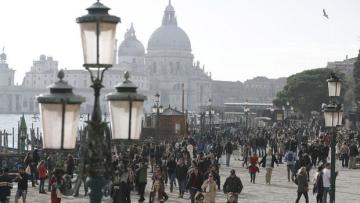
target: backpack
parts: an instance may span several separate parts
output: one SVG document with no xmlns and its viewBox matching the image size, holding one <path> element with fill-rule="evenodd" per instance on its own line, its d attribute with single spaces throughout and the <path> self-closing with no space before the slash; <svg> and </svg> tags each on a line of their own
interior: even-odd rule
<svg viewBox="0 0 360 203">
<path fill-rule="evenodd" d="M 294 155 L 291 151 L 290 153 L 288 153 L 287 157 L 287 161 L 290 162 L 294 161 Z"/>
</svg>

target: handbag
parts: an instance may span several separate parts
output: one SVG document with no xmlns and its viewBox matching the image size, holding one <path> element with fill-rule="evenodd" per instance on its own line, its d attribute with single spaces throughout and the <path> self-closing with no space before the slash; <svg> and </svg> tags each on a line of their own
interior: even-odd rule
<svg viewBox="0 0 360 203">
<path fill-rule="evenodd" d="M 25 170 L 25 171 L 29 176 L 31 173 L 31 169 L 29 165 L 28 165 Z"/>
<path fill-rule="evenodd" d="M 64 196 L 63 195 L 60 189 L 58 188 L 56 188 L 56 194 L 57 198 L 61 198 L 60 199 Z"/>
</svg>

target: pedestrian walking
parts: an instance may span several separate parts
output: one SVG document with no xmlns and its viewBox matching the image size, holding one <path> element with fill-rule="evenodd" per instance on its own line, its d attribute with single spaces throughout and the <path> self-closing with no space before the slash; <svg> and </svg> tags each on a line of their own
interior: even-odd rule
<svg viewBox="0 0 360 203">
<path fill-rule="evenodd" d="M 63 171 L 59 169 L 55 169 L 53 174 L 50 180 L 51 188 L 51 203 L 61 203 L 62 194 L 64 185 L 64 180 L 62 176 L 63 175 Z"/>
<path fill-rule="evenodd" d="M 322 203 L 327 203 L 327 197 L 330 190 L 330 186 L 331 170 L 331 164 L 326 162 L 325 167 L 322 171 L 323 185 L 323 192 Z"/>
<path fill-rule="evenodd" d="M 226 160 L 226 166 L 228 166 L 229 168 L 231 155 L 233 152 L 233 146 L 231 142 L 229 140 L 225 146 Z"/>
<path fill-rule="evenodd" d="M 254 152 L 252 156 L 250 158 L 250 166 L 248 168 L 250 175 L 251 181 L 254 185 L 255 184 L 256 174 L 260 172 L 258 165 L 257 167 L 258 162 L 258 158 L 256 152 Z"/>
<path fill-rule="evenodd" d="M 296 176 L 295 171 L 295 165 L 297 157 L 295 152 L 294 152 L 290 150 L 285 154 L 285 161 L 287 164 L 287 175 L 289 183 L 290 181 L 290 172 L 291 174 L 291 180 L 294 181 L 294 177 Z"/>
<path fill-rule="evenodd" d="M 298 203 L 302 195 L 304 195 L 306 202 L 307 203 L 309 203 L 309 199 L 308 194 L 309 187 L 307 178 L 307 174 L 306 167 L 301 167 L 298 172 L 296 178 L 295 182 L 297 185 L 298 186 L 297 191 L 297 198 L 295 202 L 296 203 Z"/>
<path fill-rule="evenodd" d="M 165 193 L 163 185 L 159 180 L 156 180 L 153 185 L 152 190 L 150 193 L 149 198 L 149 203 L 163 203 L 168 200 L 168 195 Z"/>
<path fill-rule="evenodd" d="M 195 203 L 195 196 L 197 192 L 201 192 L 201 188 L 203 181 L 203 177 L 201 173 L 200 175 L 198 168 L 194 168 L 192 171 L 192 172 L 188 181 L 188 188 L 190 192 L 191 203 Z"/>
<path fill-rule="evenodd" d="M 247 168 L 248 166 L 248 160 L 251 148 L 250 150 L 250 148 L 249 144 L 245 144 L 244 148 L 243 149 L 243 154 L 242 152 L 243 156 L 243 161 L 242 166 L 243 168 L 245 164 Z"/>
<path fill-rule="evenodd" d="M 266 184 L 270 184 L 271 179 L 272 171 L 274 167 L 274 163 L 276 163 L 278 167 L 279 164 L 274 154 L 273 155 L 273 150 L 269 149 L 267 153 L 262 159 L 259 163 L 259 165 L 262 164 L 262 167 L 266 169 L 266 174 L 265 178 L 266 180 Z"/>
<path fill-rule="evenodd" d="M 48 172 L 45 165 L 45 161 L 43 160 L 41 160 L 38 165 L 37 168 L 38 174 L 39 180 L 40 178 L 39 193 L 46 194 L 44 186 L 45 182 L 46 177 L 47 179 L 48 173 Z"/>
<path fill-rule="evenodd" d="M 359 154 L 358 147 L 357 149 L 356 142 L 353 142 L 350 147 L 349 160 L 349 169 L 356 169 L 356 156 L 360 155 Z"/>
<path fill-rule="evenodd" d="M 136 179 L 138 192 L 140 196 L 139 202 L 144 202 L 145 200 L 144 196 L 145 192 L 145 188 L 147 183 L 147 170 L 148 166 L 147 163 L 142 160 L 139 164 L 138 169 L 136 171 Z"/>
<path fill-rule="evenodd" d="M 348 167 L 349 157 L 350 153 L 350 149 L 347 144 L 348 143 L 344 142 L 341 147 L 340 150 L 340 156 L 342 157 L 340 157 L 342 161 L 342 167 Z"/>
<path fill-rule="evenodd" d="M 27 192 L 28 188 L 28 182 L 29 176 L 25 171 L 25 167 L 21 166 L 19 169 L 19 173 L 15 179 L 14 181 L 18 183 L 18 185 L 15 197 L 15 203 L 18 203 L 18 201 L 21 197 L 23 203 L 26 203 Z"/>
<path fill-rule="evenodd" d="M 215 203 L 216 189 L 216 183 L 215 183 L 213 175 L 210 173 L 207 180 L 205 180 L 201 187 L 203 192 L 205 193 L 205 203 Z"/>
<path fill-rule="evenodd" d="M 319 166 L 317 172 L 316 172 L 313 180 L 314 184 L 313 189 L 313 194 L 317 194 L 316 197 L 317 203 L 322 203 L 322 199 L 324 190 L 323 179 L 323 172 L 322 174 L 323 167 L 321 166 Z"/>
<path fill-rule="evenodd" d="M 183 159 L 181 157 L 178 162 L 175 170 L 176 176 L 179 186 L 179 198 L 183 198 L 184 192 L 185 194 L 186 186 L 187 174 L 188 168 L 184 163 Z"/>
<path fill-rule="evenodd" d="M 175 181 L 176 175 L 175 169 L 176 171 L 176 164 L 177 166 L 175 159 L 175 157 L 173 156 L 171 156 L 169 161 L 168 161 L 166 166 L 167 170 L 168 177 L 170 184 L 170 190 L 171 194 L 173 191 L 173 187 L 175 183 L 176 185 Z"/>
<path fill-rule="evenodd" d="M 226 194 L 234 196 L 235 202 L 239 201 L 238 200 L 238 196 L 241 192 L 243 188 L 243 185 L 241 180 L 236 174 L 234 169 L 233 168 L 230 172 L 230 176 L 226 179 L 224 184 L 223 187 L 223 192 Z"/>
<path fill-rule="evenodd" d="M 12 181 L 11 177 L 8 174 L 9 170 L 8 168 L 4 168 L 2 171 L 2 173 L 0 176 L 0 203 L 9 203 L 10 201 L 12 185 Z"/>
</svg>

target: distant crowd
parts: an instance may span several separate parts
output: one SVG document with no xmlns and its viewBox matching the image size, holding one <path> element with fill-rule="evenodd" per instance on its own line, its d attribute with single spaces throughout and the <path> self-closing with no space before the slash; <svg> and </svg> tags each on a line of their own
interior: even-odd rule
<svg viewBox="0 0 360 203">
<path fill-rule="evenodd" d="M 247 168 L 252 184 L 256 184 L 256 176 L 262 167 L 266 172 L 265 182 L 270 185 L 274 167 L 280 164 L 286 164 L 287 172 L 287 180 L 297 184 L 296 203 L 303 196 L 308 203 L 309 180 L 314 183 L 313 192 L 317 194 L 317 202 L 326 203 L 329 192 L 331 176 L 329 158 L 331 136 L 326 133 L 320 133 L 311 140 L 306 128 L 302 126 L 296 128 L 272 127 L 239 129 L 232 127 L 226 128 L 214 135 L 193 136 L 167 143 L 140 143 L 129 146 L 118 146 L 112 153 L 112 160 L 111 167 L 106 170 L 107 185 L 104 189 L 104 195 L 110 195 L 113 203 L 131 203 L 131 192 L 137 192 L 139 202 L 159 203 L 169 201 L 169 195 L 164 189 L 169 186 L 169 193 L 178 192 L 178 198 L 190 198 L 191 203 L 214 203 L 217 195 L 221 191 L 225 194 L 228 203 L 240 202 L 239 195 L 245 186 L 233 168 L 226 179 L 222 180 L 220 176 L 221 167 L 231 167 L 231 159 L 242 160 L 242 166 Z M 15 194 L 15 203 L 20 199 L 26 202 L 29 181 L 32 187 L 38 187 L 39 193 L 44 194 L 50 192 L 51 203 L 61 202 L 62 195 L 70 195 L 79 196 L 79 190 L 82 183 L 84 187 L 84 196 L 88 195 L 89 189 L 86 183 L 87 173 L 87 159 L 83 156 L 84 152 L 80 148 L 80 152 L 65 157 L 64 164 L 59 167 L 54 154 L 46 153 L 41 157 L 38 150 L 27 153 L 24 159 L 18 161 L 18 172 L 15 177 L 11 176 L 8 169 L 4 167 L 0 180 L 0 203 L 6 203 L 10 201 L 13 182 L 17 182 L 17 188 Z M 343 167 L 356 169 L 356 158 L 359 154 L 359 138 L 354 132 L 340 131 L 336 153 Z M 145 189 L 148 184 L 152 185 L 150 193 L 146 196 Z M 309 177 L 313 167 L 316 171 L 314 178 Z M 76 177 L 76 182 L 72 183 L 71 179 Z M 174 191 L 176 186 L 179 191 Z"/>
</svg>

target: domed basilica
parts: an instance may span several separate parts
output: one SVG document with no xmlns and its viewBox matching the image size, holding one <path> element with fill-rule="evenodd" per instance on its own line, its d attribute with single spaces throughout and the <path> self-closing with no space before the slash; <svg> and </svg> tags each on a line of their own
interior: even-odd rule
<svg viewBox="0 0 360 203">
<path fill-rule="evenodd" d="M 148 46 L 146 54 L 143 44 L 136 38 L 134 26 L 132 24 L 126 33 L 124 41 L 120 45 L 118 51 L 118 61 L 115 67 L 138 74 L 142 72 L 146 74 L 150 84 L 148 91 L 150 100 L 157 91 L 161 96 L 161 103 L 164 107 L 169 105 L 181 109 L 184 102 L 184 109 L 193 110 L 197 110 L 199 106 L 206 105 L 208 100 L 211 96 L 211 78 L 200 67 L 199 63 L 194 64 L 194 57 L 192 53 L 190 40 L 186 33 L 178 25 L 174 7 L 171 4 L 171 0 L 168 5 L 165 10 L 162 21 L 162 25 L 153 32 L 148 42 Z"/>
<path fill-rule="evenodd" d="M 227 102 L 238 102 L 247 99 L 256 102 L 271 102 L 277 91 L 281 90 L 286 80 L 277 80 L 260 77 L 243 82 L 217 81 L 211 79 L 211 73 L 206 73 L 203 65 L 202 69 L 199 62 L 194 63 L 190 39 L 184 30 L 179 27 L 174 8 L 170 1 L 164 12 L 161 26 L 154 31 L 149 39 L 146 51 L 143 44 L 137 38 L 133 23 L 125 34 L 124 39 L 114 53 L 116 61 L 113 62 L 113 67 L 104 74 L 104 84 L 103 95 L 114 91 L 114 86 L 123 81 L 123 71 L 130 71 L 130 80 L 136 84 L 140 93 L 144 94 L 149 98 L 145 103 L 145 111 L 149 112 L 154 103 L 154 97 L 155 93 L 160 93 L 160 104 L 165 107 L 170 106 L 179 110 L 199 111 L 200 107 L 208 105 L 208 99 L 212 98 L 214 105 L 222 105 Z M 35 100 L 35 96 L 48 91 L 46 87 L 57 81 L 58 62 L 49 56 L 41 55 L 38 60 L 34 60 L 30 70 L 25 75 L 21 85 L 14 85 L 14 70 L 10 69 L 6 61 L 6 55 L 3 51 L 0 57 L 0 99 L 0 113 L 38 113 L 38 105 Z M 76 93 L 86 97 L 86 102 L 81 107 L 82 113 L 91 113 L 93 106 L 93 92 L 89 87 L 91 83 L 88 72 L 83 69 L 65 69 L 65 80 L 74 87 Z M 104 96 L 101 103 L 103 111 L 108 111 Z"/>
</svg>

